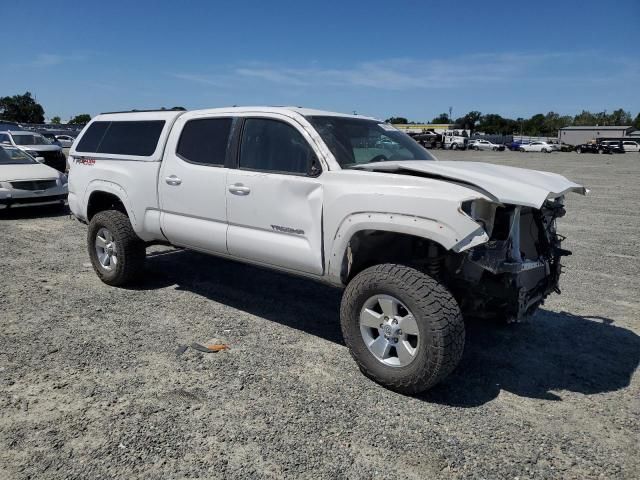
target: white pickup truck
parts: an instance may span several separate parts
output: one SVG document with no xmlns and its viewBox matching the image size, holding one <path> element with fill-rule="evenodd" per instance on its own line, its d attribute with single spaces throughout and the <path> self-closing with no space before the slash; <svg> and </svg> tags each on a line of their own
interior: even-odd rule
<svg viewBox="0 0 640 480">
<path fill-rule="evenodd" d="M 390 125 L 371 118 L 298 108 L 270 107 L 246 107 L 188 111 L 158 111 L 99 114 L 84 129 L 70 149 L 69 205 L 75 217 L 88 224 L 88 251 L 96 273 L 107 284 L 117 286 L 133 281 L 143 272 L 146 245 L 166 243 L 315 279 L 344 289 L 340 318 L 345 341 L 363 373 L 396 392 L 414 393 L 430 388 L 453 370 L 462 354 L 465 337 L 463 317 L 496 317 L 515 321 L 533 313 L 550 293 L 558 290 L 561 257 L 570 253 L 560 247 L 562 237 L 556 234 L 556 219 L 564 214 L 563 197 L 570 191 L 585 193 L 584 188 L 557 174 L 472 162 L 437 161 L 426 149 Z"/>
</svg>

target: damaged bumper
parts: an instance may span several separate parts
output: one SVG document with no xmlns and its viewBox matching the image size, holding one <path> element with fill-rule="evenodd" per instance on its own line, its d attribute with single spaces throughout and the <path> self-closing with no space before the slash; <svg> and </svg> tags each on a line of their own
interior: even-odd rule
<svg viewBox="0 0 640 480">
<path fill-rule="evenodd" d="M 534 312 L 550 293 L 555 292 L 560 293 L 559 282 L 561 271 L 560 257 L 571 255 L 570 251 L 561 248 L 562 237 L 556 233 L 555 220 L 565 214 L 561 198 L 546 202 L 542 209 L 538 210 L 526 207 L 512 206 L 496 212 L 491 238 L 487 243 L 470 249 L 464 259 L 461 269 L 465 281 L 473 284 L 470 307 L 474 313 L 499 310 L 511 321 L 519 321 Z"/>
</svg>

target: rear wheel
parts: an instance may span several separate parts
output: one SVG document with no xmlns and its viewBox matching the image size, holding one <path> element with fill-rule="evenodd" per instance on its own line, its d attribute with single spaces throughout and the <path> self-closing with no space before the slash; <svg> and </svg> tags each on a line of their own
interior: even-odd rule
<svg viewBox="0 0 640 480">
<path fill-rule="evenodd" d="M 126 214 L 115 210 L 108 210 L 97 213 L 92 219 L 89 225 L 87 240 L 89 255 L 94 269 L 98 276 L 104 283 L 114 286 L 120 286 L 130 283 L 139 277 L 143 271 L 146 251 L 144 242 L 136 235 Z"/>
<path fill-rule="evenodd" d="M 521 147 L 520 149 L 519 147 L 519 151 L 521 152 L 525 152 L 525 149 Z"/>
<path fill-rule="evenodd" d="M 412 394 L 428 389 L 446 377 L 458 364 L 463 352 L 465 331 L 459 307 L 450 292 L 436 280 L 421 272 L 410 267 L 393 264 L 381 264 L 359 272 L 346 287 L 341 304 L 341 325 L 345 341 L 353 357 L 365 375 L 384 386 L 398 392 Z"/>
<path fill-rule="evenodd" d="M 458 145 L 455 143 L 453 143 L 451 147 L 452 150 L 456 150 L 458 149 Z"/>
<path fill-rule="evenodd" d="M 582 149 L 581 147 L 577 147 L 575 151 L 576 151 L 576 153 L 580 154 L 582 153 Z"/>
</svg>

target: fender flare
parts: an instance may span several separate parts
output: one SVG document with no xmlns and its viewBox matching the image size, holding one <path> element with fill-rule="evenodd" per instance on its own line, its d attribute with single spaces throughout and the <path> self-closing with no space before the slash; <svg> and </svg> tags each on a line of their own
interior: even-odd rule
<svg viewBox="0 0 640 480">
<path fill-rule="evenodd" d="M 83 213 L 86 220 L 88 220 L 88 208 L 90 199 L 92 194 L 98 192 L 102 192 L 111 194 L 118 198 L 124 206 L 133 228 L 136 230 L 137 222 L 134 212 L 127 194 L 125 190 L 120 185 L 116 183 L 104 180 L 93 180 L 89 182 L 85 191 L 84 211 Z"/>
<path fill-rule="evenodd" d="M 365 230 L 377 230 L 412 235 L 434 241 L 446 249 L 460 252 L 486 242 L 489 238 L 484 230 L 469 218 L 469 233 L 463 237 L 450 226 L 437 220 L 429 218 L 395 213 L 369 212 L 358 212 L 345 217 L 339 226 L 333 239 L 327 262 L 327 272 L 332 281 L 341 283 L 341 272 L 343 259 L 351 239 L 357 232 Z"/>
</svg>

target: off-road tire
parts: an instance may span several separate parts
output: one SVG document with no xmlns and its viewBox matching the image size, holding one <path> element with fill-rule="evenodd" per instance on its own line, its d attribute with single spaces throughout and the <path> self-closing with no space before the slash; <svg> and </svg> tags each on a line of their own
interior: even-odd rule
<svg viewBox="0 0 640 480">
<path fill-rule="evenodd" d="M 105 283 L 112 286 L 123 286 L 131 283 L 138 279 L 143 272 L 146 253 L 146 248 L 144 243 L 135 233 L 128 217 L 125 213 L 115 210 L 106 210 L 96 214 L 90 221 L 87 236 L 88 252 L 94 269 L 99 278 Z M 95 238 L 99 230 L 104 227 L 109 230 L 113 236 L 116 246 L 118 262 L 116 266 L 110 271 L 103 268 L 98 259 L 95 247 Z"/>
<path fill-rule="evenodd" d="M 465 331 L 463 319 L 458 305 L 450 292 L 436 280 L 426 274 L 408 266 L 393 264 L 381 264 L 363 270 L 350 281 L 344 292 L 341 303 L 341 324 L 343 336 L 352 356 L 364 374 L 371 379 L 389 389 L 406 394 L 415 394 L 428 389 L 438 383 L 452 372 L 460 361 L 464 349 Z M 390 295 L 402 301 L 415 317 L 420 334 L 420 342 L 416 358 L 406 366 L 400 367 L 387 366 L 377 359 L 368 349 L 360 332 L 360 312 L 367 299 L 378 294 Z"/>
</svg>

